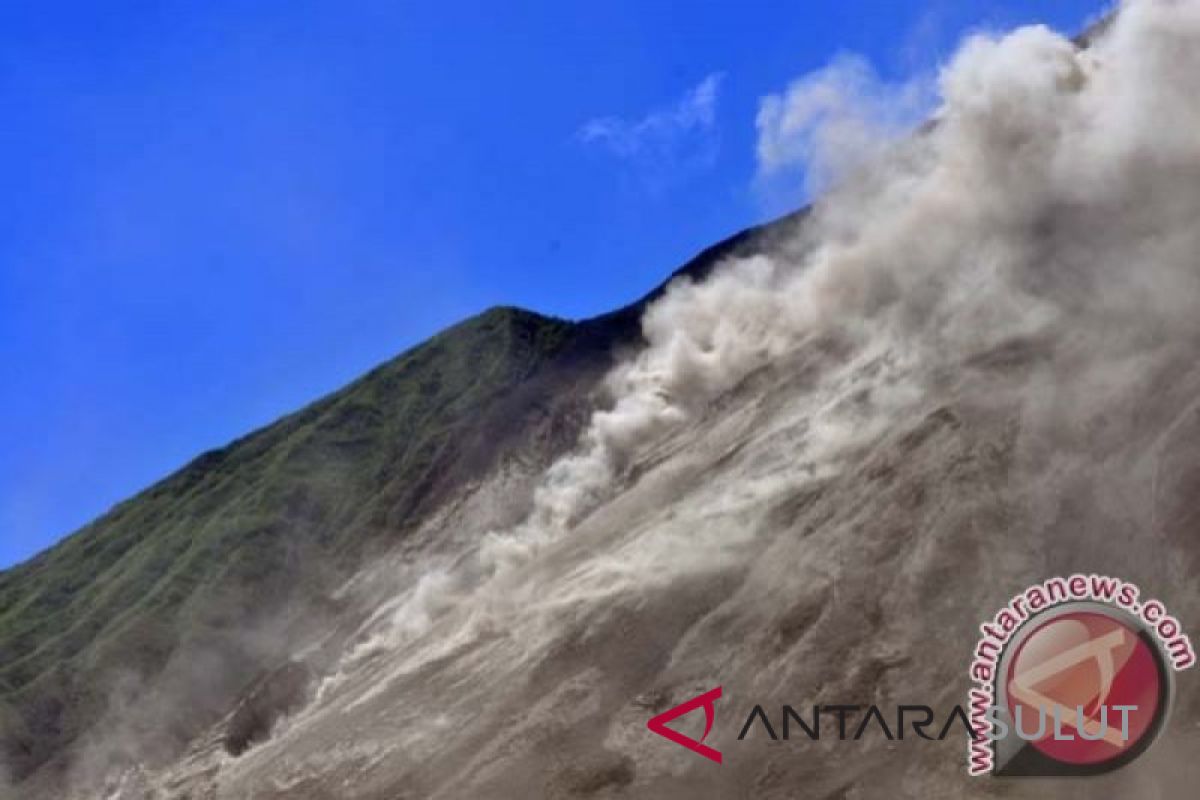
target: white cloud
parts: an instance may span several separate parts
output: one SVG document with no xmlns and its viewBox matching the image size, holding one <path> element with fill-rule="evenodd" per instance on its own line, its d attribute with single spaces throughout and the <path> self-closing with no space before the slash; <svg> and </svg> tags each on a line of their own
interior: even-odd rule
<svg viewBox="0 0 1200 800">
<path fill-rule="evenodd" d="M 588 121 L 578 131 L 578 139 L 585 144 L 600 147 L 635 167 L 650 182 L 658 184 L 670 175 L 700 167 L 711 166 L 716 157 L 719 141 L 716 130 L 716 114 L 722 73 L 711 73 L 671 106 L 652 111 L 640 119 L 628 119 L 612 116 L 599 117 Z"/>
</svg>

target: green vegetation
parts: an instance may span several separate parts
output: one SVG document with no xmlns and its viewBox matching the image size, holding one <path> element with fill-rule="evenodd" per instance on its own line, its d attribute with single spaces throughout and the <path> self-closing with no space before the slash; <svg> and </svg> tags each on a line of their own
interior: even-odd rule
<svg viewBox="0 0 1200 800">
<path fill-rule="evenodd" d="M 380 367 L 344 389 L 223 448 L 202 455 L 176 473 L 115 508 L 47 552 L 0 575 L 0 743 L 4 757 L 19 774 L 27 774 L 51 758 L 105 711 L 105 679 L 116 671 L 146 677 L 160 670 L 183 640 L 243 625 L 245 620 L 314 587 L 324 571 L 331 580 L 369 554 L 404 536 L 423 514 L 495 459 L 496 414 L 526 414 L 531 400 L 517 392 L 548 362 L 565 356 L 576 333 L 574 324 L 502 307 L 466 321 Z"/>
<path fill-rule="evenodd" d="M 132 675 L 139 692 L 185 661 L 174 688 L 186 694 L 197 681 L 206 693 L 154 735 L 184 743 L 267 667 L 262 655 L 226 648 L 230 640 L 278 610 L 302 600 L 316 605 L 365 558 L 403 542 L 428 514 L 506 457 L 540 459 L 544 464 L 573 444 L 594 403 L 594 388 L 611 363 L 612 353 L 637 341 L 644 306 L 663 293 L 666 283 L 633 304 L 576 324 L 512 308 L 496 308 L 461 323 L 367 374 L 344 389 L 218 450 L 210 451 L 32 560 L 0 574 L 0 763 L 21 778 L 62 769 L 70 745 L 104 715 L 115 679 Z M 728 257 L 753 253 L 803 222 L 804 211 L 738 234 L 705 250 L 670 276 L 700 279 Z M 220 655 L 219 670 L 206 661 L 188 672 L 189 657 Z"/>
</svg>

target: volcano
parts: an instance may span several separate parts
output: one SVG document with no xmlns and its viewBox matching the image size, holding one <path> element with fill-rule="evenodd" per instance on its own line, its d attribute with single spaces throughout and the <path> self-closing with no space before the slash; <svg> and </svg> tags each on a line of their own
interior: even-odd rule
<svg viewBox="0 0 1200 800">
<path fill-rule="evenodd" d="M 193 462 L 33 560 L 0 575 L 0 740 L 17 796 L 89 798 L 606 798 L 1183 797 L 1200 779 L 1200 696 L 1192 671 L 1178 673 L 1171 717 L 1152 748 L 1119 771 L 1086 780 L 1013 782 L 968 776 L 966 736 L 767 737 L 758 725 L 741 737 L 749 709 L 846 705 L 892 709 L 907 703 L 936 710 L 939 731 L 950 708 L 966 704 L 979 625 L 1023 589 L 1055 575 L 1117 575 L 1159 598 L 1184 625 L 1200 618 L 1196 497 L 1200 487 L 1200 312 L 1200 5 L 1139 0 L 1076 41 L 1036 26 L 967 40 L 940 77 L 940 104 L 931 125 L 876 150 L 808 209 L 708 248 L 639 302 L 591 320 L 564 321 L 513 308 L 493 309 L 444 332 L 313 405 Z M 703 757 L 647 726 L 654 719 L 722 757 Z M 669 714 L 699 697 L 694 714 Z"/>
</svg>

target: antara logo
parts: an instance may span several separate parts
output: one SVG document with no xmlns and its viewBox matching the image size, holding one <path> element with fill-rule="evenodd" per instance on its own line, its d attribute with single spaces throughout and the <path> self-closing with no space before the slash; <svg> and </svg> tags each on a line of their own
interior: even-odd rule
<svg viewBox="0 0 1200 800">
<path fill-rule="evenodd" d="M 647 724 L 648 729 L 718 764 L 722 763 L 723 758 L 721 752 L 702 743 L 711 731 L 715 721 L 715 701 L 722 696 L 722 686 L 717 687 L 650 719 Z M 706 716 L 705 731 L 698 741 L 667 727 L 667 724 L 699 708 L 703 708 Z"/>
<path fill-rule="evenodd" d="M 967 735 L 972 734 L 966 711 L 957 705 L 941 726 L 936 725 L 934 709 L 923 705 L 900 705 L 896 710 L 897 727 L 895 734 L 876 705 L 867 706 L 861 721 L 853 729 L 847 726 L 848 720 L 865 708 L 860 704 L 817 705 L 812 706 L 811 721 L 807 720 L 791 706 L 782 705 L 782 740 L 790 739 L 789 723 L 796 722 L 810 740 L 821 740 L 821 716 L 837 716 L 837 738 L 843 741 L 863 739 L 873 719 L 882 736 L 889 740 L 905 738 L 906 727 L 911 727 L 918 737 L 925 740 L 946 739 L 956 722 Z M 718 764 L 723 764 L 723 753 L 703 743 L 714 727 L 716 714 L 714 702 L 722 697 L 723 688 L 719 686 L 653 717 L 646 723 L 649 730 Z M 771 740 L 778 741 L 780 737 L 762 705 L 754 705 L 737 737 L 738 741 L 745 740 L 757 722 Z M 698 741 L 671 728 L 668 724 L 702 707 L 705 713 L 705 729 Z M 938 733 L 936 737 L 925 732 L 931 725 Z"/>
<path fill-rule="evenodd" d="M 836 739 L 858 741 L 868 735 L 903 741 L 911 728 L 914 742 L 946 739 L 957 726 L 968 743 L 971 775 L 1096 775 L 1133 761 L 1151 744 L 1164 724 L 1173 686 L 1167 660 L 1176 671 L 1193 666 L 1196 660 L 1190 641 L 1159 601 L 1139 602 L 1137 588 L 1116 579 L 1077 575 L 1068 579 L 1054 578 L 1019 595 L 991 622 L 980 627 L 985 636 L 976 649 L 970 675 L 982 685 L 971 690 L 969 715 L 962 705 L 955 705 L 939 726 L 934 709 L 927 705 L 895 705 L 888 714 L 873 704 L 812 704 L 808 718 L 791 705 L 782 705 L 777 728 L 763 705 L 754 705 L 736 737 L 740 743 L 757 727 L 771 740 L 822 739 L 822 721 L 836 716 Z M 718 686 L 649 719 L 647 729 L 715 763 L 723 764 L 722 752 L 704 743 L 715 727 L 717 702 L 723 695 L 723 686 Z M 668 725 L 700 708 L 705 712 L 705 728 L 697 740 Z M 1115 597 L 1116 609 L 1097 601 L 1083 602 L 1090 589 L 1101 602 Z M 804 736 L 792 736 L 795 725 Z"/>
</svg>

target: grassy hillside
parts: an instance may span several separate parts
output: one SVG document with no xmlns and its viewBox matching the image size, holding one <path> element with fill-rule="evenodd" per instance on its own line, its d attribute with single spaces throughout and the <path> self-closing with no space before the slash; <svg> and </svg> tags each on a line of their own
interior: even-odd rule
<svg viewBox="0 0 1200 800">
<path fill-rule="evenodd" d="M 437 501 L 486 468 L 501 450 L 490 443 L 496 429 L 519 435 L 525 417 L 538 412 L 530 388 L 540 369 L 572 351 L 573 324 L 507 308 L 493 310 L 458 325 L 375 370 L 343 390 L 223 448 L 207 452 L 170 477 L 120 505 L 46 553 L 0 575 L 0 725 L 9 763 L 20 774 L 36 768 L 103 711 L 102 677 L 118 669 L 144 677 L 161 668 L 182 639 L 237 626 L 303 591 L 312 593 L 323 576 L 334 578 L 368 552 L 403 536 Z M 507 426 L 492 425 L 496 413 L 508 416 Z"/>
<path fill-rule="evenodd" d="M 237 693 L 287 651 L 287 640 L 263 643 L 246 634 L 258 619 L 279 617 L 282 608 L 320 619 L 328 591 L 371 554 L 391 549 L 446 500 L 505 458 L 523 456 L 546 462 L 571 446 L 594 404 L 596 387 L 616 351 L 637 341 L 643 307 L 663 292 L 662 285 L 635 304 L 577 324 L 511 308 L 495 308 L 443 332 L 330 396 L 218 450 L 206 453 L 25 564 L 0 573 L 0 763 L 19 779 L 37 771 L 40 777 L 65 767 L 69 746 L 104 716 L 117 684 L 127 687 L 117 704 L 127 708 L 154 704 L 145 689 L 175 671 L 173 694 L 193 692 L 190 705 L 176 717 L 154 716 L 150 736 L 166 744 L 184 742 L 205 724 L 226 711 Z M 799 213 L 711 246 L 671 275 L 701 278 L 725 257 L 754 251 L 801 220 Z"/>
</svg>

